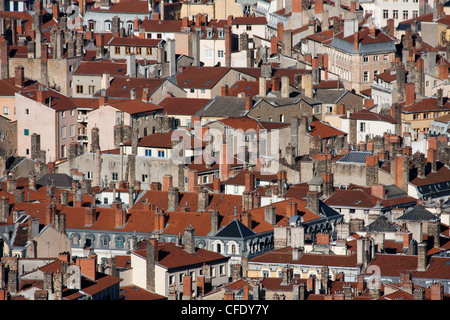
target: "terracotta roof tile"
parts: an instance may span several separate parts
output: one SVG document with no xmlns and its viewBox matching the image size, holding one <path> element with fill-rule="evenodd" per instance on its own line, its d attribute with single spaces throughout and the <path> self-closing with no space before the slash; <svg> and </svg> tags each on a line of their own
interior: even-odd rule
<svg viewBox="0 0 450 320">
<path fill-rule="evenodd" d="M 164 296 L 157 294 L 136 286 L 132 285 L 128 286 L 122 286 L 120 289 L 120 299 L 123 300 L 165 300 L 168 299 Z"/>
<path fill-rule="evenodd" d="M 160 106 L 164 108 L 164 113 L 171 115 L 193 115 L 204 107 L 210 100 L 208 99 L 185 98 L 177 97 L 168 97 L 159 103 L 159 107 Z"/>
<path fill-rule="evenodd" d="M 383 115 L 378 113 L 372 112 L 366 109 L 362 109 L 362 110 L 350 114 L 350 119 L 366 120 L 373 121 L 380 121 L 387 122 L 392 124 L 396 124 L 397 123 L 392 117 Z"/>
<path fill-rule="evenodd" d="M 160 265 L 170 269 L 180 267 L 194 265 L 202 265 L 206 263 L 228 259 L 219 253 L 199 248 L 196 248 L 195 254 L 191 254 L 185 251 L 183 245 L 178 246 L 173 243 L 162 242 L 158 242 L 157 251 L 157 263 Z M 143 257 L 146 257 L 146 249 L 147 241 L 142 241 L 134 252 L 134 253 Z"/>
<path fill-rule="evenodd" d="M 97 75 L 101 75 L 104 73 L 108 73 L 112 76 L 120 75 L 123 76 L 127 73 L 127 67 L 126 63 L 121 63 L 103 60 L 100 61 L 82 61 L 75 71 L 74 73 L 75 75 L 82 74 Z"/>
<path fill-rule="evenodd" d="M 348 134 L 331 126 L 319 120 L 315 120 L 317 121 L 312 121 L 310 125 L 311 127 L 311 131 L 310 129 L 309 135 L 315 138 L 328 138 L 342 135 L 346 135 Z"/>
<path fill-rule="evenodd" d="M 128 36 L 129 37 L 116 37 L 112 38 L 108 44 L 110 46 L 127 46 L 146 47 L 157 47 L 162 40 L 163 39 L 151 39 Z"/>
</svg>

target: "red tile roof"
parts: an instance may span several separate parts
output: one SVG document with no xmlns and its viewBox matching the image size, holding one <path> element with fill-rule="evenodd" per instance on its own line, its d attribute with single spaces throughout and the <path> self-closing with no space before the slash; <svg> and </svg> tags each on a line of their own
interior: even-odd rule
<svg viewBox="0 0 450 320">
<path fill-rule="evenodd" d="M 424 99 L 416 101 L 413 103 L 409 105 L 404 105 L 404 103 L 403 102 L 402 111 L 404 113 L 426 112 L 429 111 L 449 111 L 450 109 L 450 100 L 445 101 L 443 107 L 439 107 L 438 104 L 437 98 L 424 98 Z"/>
<path fill-rule="evenodd" d="M 73 74 L 82 74 L 97 75 L 101 75 L 105 73 L 108 73 L 112 76 L 120 75 L 123 76 L 127 73 L 127 67 L 126 63 L 121 63 L 104 60 L 99 61 L 82 61 Z"/>
<path fill-rule="evenodd" d="M 116 37 L 112 38 L 108 45 L 113 46 L 123 46 L 142 47 L 157 47 L 162 40 L 163 39 L 153 39 L 141 38 L 130 36 L 126 37 Z"/>
<path fill-rule="evenodd" d="M 114 101 L 108 101 L 108 103 L 107 104 L 115 108 L 123 111 L 130 114 L 149 113 L 153 113 L 164 110 L 163 109 L 163 108 L 157 105 L 150 102 L 145 102 L 140 99 L 134 99 L 132 100 L 128 100 L 116 102 Z"/>
<path fill-rule="evenodd" d="M 267 20 L 266 17 L 255 17 L 249 16 L 247 17 L 237 17 L 233 18 L 232 25 L 265 25 L 267 24 Z"/>
<path fill-rule="evenodd" d="M 319 120 L 315 120 L 317 121 L 312 121 L 310 125 L 311 127 L 311 131 L 310 129 L 309 135 L 315 138 L 328 138 L 342 135 L 346 135 L 348 134 L 331 126 Z"/>
<path fill-rule="evenodd" d="M 152 20 L 148 19 L 141 22 L 140 29 L 143 29 L 144 32 L 158 32 L 163 33 L 168 32 L 172 33 L 173 32 L 180 32 L 182 28 L 182 20 L 163 20 L 165 21 L 157 20 Z"/>
<path fill-rule="evenodd" d="M 178 72 L 176 75 L 176 80 L 178 85 L 183 88 L 211 89 L 232 69 L 228 67 L 208 67 L 184 66 L 182 72 Z"/>
<path fill-rule="evenodd" d="M 164 83 L 165 79 L 157 78 L 136 78 L 116 76 L 111 80 L 110 87 L 106 90 L 106 94 L 108 99 L 113 98 L 121 98 L 130 99 L 130 91 L 132 88 L 136 89 L 136 98 L 141 100 L 144 87 L 149 89 L 149 95 L 151 95 L 158 87 Z M 93 95 L 97 97 L 101 94 L 100 93 Z"/>
<path fill-rule="evenodd" d="M 222 260 L 228 259 L 219 253 L 199 248 L 196 248 L 195 254 L 191 254 L 185 251 L 183 245 L 178 246 L 173 243 L 163 242 L 158 242 L 157 249 L 157 264 L 169 269 L 186 266 L 208 264 L 221 261 Z M 146 256 L 146 249 L 147 243 L 146 241 L 142 241 L 134 252 L 135 254 L 145 258 Z"/>
<path fill-rule="evenodd" d="M 163 114 L 164 113 L 171 115 L 194 115 L 198 111 L 202 109 L 210 100 L 208 99 L 185 98 L 177 97 L 168 97 L 159 103 L 159 107 L 160 106 L 164 108 Z"/>
<path fill-rule="evenodd" d="M 362 120 L 373 121 L 378 121 L 387 122 L 392 124 L 396 124 L 397 123 L 392 117 L 383 115 L 378 113 L 372 112 L 366 109 L 361 109 L 361 110 L 357 112 L 351 113 L 349 118 L 352 119 Z"/>
<path fill-rule="evenodd" d="M 92 8 L 87 11 L 100 12 L 109 12 L 126 13 L 130 13 L 149 14 L 149 6 L 147 1 L 139 0 L 122 0 L 119 2 L 113 3 L 110 8 L 100 8 L 102 7 Z"/>
<path fill-rule="evenodd" d="M 136 286 L 132 285 L 128 286 L 122 286 L 120 289 L 120 300 L 165 300 L 168 299 L 164 296 L 157 294 Z"/>
<path fill-rule="evenodd" d="M 278 122 L 262 121 L 254 119 L 248 116 L 243 116 L 241 117 L 235 117 L 218 120 L 217 121 L 223 124 L 236 130 L 243 130 L 245 133 L 249 130 L 253 130 L 258 133 L 260 130 L 276 130 L 291 126 L 289 123 Z"/>
</svg>

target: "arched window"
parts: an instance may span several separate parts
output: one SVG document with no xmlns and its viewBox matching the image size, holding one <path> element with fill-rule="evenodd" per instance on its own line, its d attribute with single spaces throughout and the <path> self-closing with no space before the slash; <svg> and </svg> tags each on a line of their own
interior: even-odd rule
<svg viewBox="0 0 450 320">
<path fill-rule="evenodd" d="M 118 237 L 116 240 L 116 247 L 119 248 L 123 248 L 124 244 L 124 239 L 122 237 Z"/>
<path fill-rule="evenodd" d="M 221 250 L 221 246 L 222 245 L 218 244 L 216 246 L 216 252 L 219 252 L 220 254 Z"/>
<path fill-rule="evenodd" d="M 231 253 L 234 254 L 236 253 L 236 245 L 233 244 L 231 247 Z"/>
</svg>

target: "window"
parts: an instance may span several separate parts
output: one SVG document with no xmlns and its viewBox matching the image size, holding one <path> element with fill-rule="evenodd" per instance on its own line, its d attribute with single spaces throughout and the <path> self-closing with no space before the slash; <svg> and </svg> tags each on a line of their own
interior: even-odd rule
<svg viewBox="0 0 450 320">
<path fill-rule="evenodd" d="M 66 126 L 62 126 L 61 129 L 61 138 L 66 138 Z"/>
<path fill-rule="evenodd" d="M 66 156 L 66 147 L 67 146 L 63 145 L 61 147 L 61 158 L 65 158 Z"/>
<path fill-rule="evenodd" d="M 103 237 L 102 240 L 102 244 L 105 248 L 106 247 L 109 245 L 109 239 L 107 237 Z"/>
<path fill-rule="evenodd" d="M 373 58 L 374 61 L 378 61 L 378 57 L 379 58 L 376 54 Z"/>
<path fill-rule="evenodd" d="M 25 110 L 25 114 L 29 115 L 27 114 L 29 114 L 29 109 L 27 107 Z"/>
<path fill-rule="evenodd" d="M 262 270 L 262 275 L 261 273 L 262 277 L 269 277 L 270 275 L 270 271 L 266 269 L 267 270 Z"/>
<path fill-rule="evenodd" d="M 92 21 L 91 20 L 88 24 L 90 30 L 94 30 L 95 28 L 95 22 Z"/>
<path fill-rule="evenodd" d="M 363 81 L 366 82 L 370 81 L 369 80 L 369 71 L 364 71 L 363 77 L 364 77 Z"/>
<path fill-rule="evenodd" d="M 403 10 L 403 19 L 406 20 L 408 19 L 408 11 L 407 10 Z"/>
<path fill-rule="evenodd" d="M 195 89 L 192 89 L 191 87 L 190 92 L 191 93 L 195 93 Z"/>
<path fill-rule="evenodd" d="M 365 122 L 361 122 L 360 125 L 360 132 L 365 132 L 366 126 L 365 127 Z"/>
<path fill-rule="evenodd" d="M 218 50 L 218 58 L 223 58 L 224 56 L 224 51 L 222 50 Z"/>
<path fill-rule="evenodd" d="M 200 89 L 200 94 L 206 94 L 206 90 L 204 89 Z"/>
<path fill-rule="evenodd" d="M 71 125 L 70 126 L 70 136 L 73 137 L 75 136 L 75 125 L 73 124 Z"/>
<path fill-rule="evenodd" d="M 349 213 L 353 214 L 357 211 L 355 209 L 349 209 Z"/>
<path fill-rule="evenodd" d="M 158 157 L 163 158 L 165 157 L 165 151 L 163 150 L 158 150 Z"/>
<path fill-rule="evenodd" d="M 247 31 L 251 31 L 252 30 L 252 26 L 251 25 L 247 25 L 246 28 Z"/>
<path fill-rule="evenodd" d="M 84 93 L 83 92 L 83 86 L 81 85 L 77 85 L 76 88 L 76 92 L 80 94 Z"/>
<path fill-rule="evenodd" d="M 413 10 L 413 14 L 412 12 L 413 16 L 413 18 L 417 18 L 418 16 L 418 10 Z"/>
<path fill-rule="evenodd" d="M 147 156 L 151 157 L 152 154 L 152 150 L 150 149 L 146 149 L 145 152 L 145 156 Z"/>
<path fill-rule="evenodd" d="M 388 19 L 389 18 L 388 11 L 389 10 L 384 9 L 383 12 L 383 19 Z"/>
<path fill-rule="evenodd" d="M 121 54 L 121 47 L 119 46 L 115 46 L 115 54 L 119 54 L 117 55 Z"/>
<path fill-rule="evenodd" d="M 3 114 L 5 115 L 9 115 L 9 107 L 4 107 L 3 110 Z"/>
<path fill-rule="evenodd" d="M 142 48 L 140 47 L 136 47 L 136 55 L 141 55 L 142 53 Z"/>
<path fill-rule="evenodd" d="M 369 61 L 369 57 L 368 56 L 364 56 L 363 60 L 365 61 L 363 62 L 368 62 Z"/>
<path fill-rule="evenodd" d="M 95 92 L 95 86 L 90 85 L 89 88 L 89 94 L 94 94 Z"/>
<path fill-rule="evenodd" d="M 29 129 L 24 129 L 24 134 L 25 136 L 29 136 Z"/>
<path fill-rule="evenodd" d="M 110 21 L 106 21 L 105 24 L 105 31 L 111 31 L 111 29 L 112 23 Z"/>
<path fill-rule="evenodd" d="M 212 50 L 205 50 L 205 58 L 210 59 L 212 58 Z"/>
<path fill-rule="evenodd" d="M 162 38 L 162 34 L 160 33 L 158 33 L 157 36 L 158 39 L 161 39 Z"/>
<path fill-rule="evenodd" d="M 220 275 L 224 275 L 225 273 L 225 269 L 224 265 L 220 265 L 219 268 L 219 273 Z"/>
<path fill-rule="evenodd" d="M 123 238 L 119 237 L 116 242 L 118 248 L 122 248 L 123 246 L 123 242 L 124 244 Z"/>
<path fill-rule="evenodd" d="M 87 171 L 87 179 L 92 180 L 93 179 L 93 175 L 92 171 Z"/>
<path fill-rule="evenodd" d="M 398 10 L 393 10 L 393 19 L 398 19 Z"/>
<path fill-rule="evenodd" d="M 127 24 L 127 28 L 129 32 L 133 31 L 134 27 L 134 23 L 132 22 L 128 22 Z"/>
<path fill-rule="evenodd" d="M 203 176 L 202 179 L 203 183 L 207 183 L 208 181 L 208 176 Z"/>
<path fill-rule="evenodd" d="M 131 47 L 127 46 L 125 48 L 125 54 L 131 54 Z"/>
<path fill-rule="evenodd" d="M 116 172 L 112 172 L 112 179 L 113 181 L 117 181 L 118 179 L 118 173 Z"/>
<path fill-rule="evenodd" d="M 152 48 L 151 47 L 147 47 L 146 50 L 146 54 L 148 55 L 152 55 Z"/>
<path fill-rule="evenodd" d="M 142 182 L 146 182 L 148 178 L 148 175 L 146 174 L 142 174 L 141 179 Z"/>
<path fill-rule="evenodd" d="M 169 276 L 169 281 L 168 279 L 169 283 L 169 286 L 174 285 L 174 281 L 175 279 L 173 275 Z"/>
<path fill-rule="evenodd" d="M 374 77 L 378 75 L 379 71 L 378 70 L 374 70 L 373 74 L 374 72 Z"/>
<path fill-rule="evenodd" d="M 108 204 L 108 202 L 109 202 L 107 197 L 104 197 L 103 202 L 104 204 Z"/>
</svg>

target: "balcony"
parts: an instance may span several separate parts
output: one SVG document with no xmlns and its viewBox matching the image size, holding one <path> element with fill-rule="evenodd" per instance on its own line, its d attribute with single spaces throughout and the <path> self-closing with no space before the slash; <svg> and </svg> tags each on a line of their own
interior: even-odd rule
<svg viewBox="0 0 450 320">
<path fill-rule="evenodd" d="M 85 123 L 87 123 L 88 119 L 88 116 L 83 114 L 78 114 L 78 122 Z"/>
</svg>

